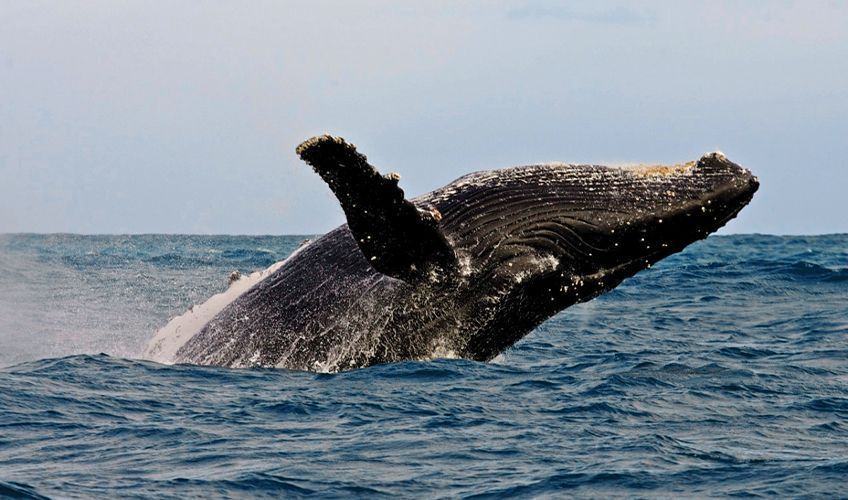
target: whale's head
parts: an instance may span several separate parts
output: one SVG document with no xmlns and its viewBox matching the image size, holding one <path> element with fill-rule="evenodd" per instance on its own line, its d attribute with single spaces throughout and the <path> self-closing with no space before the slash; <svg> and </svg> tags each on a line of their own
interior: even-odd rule
<svg viewBox="0 0 848 500">
<path fill-rule="evenodd" d="M 567 306 L 590 299 L 617 285 L 624 279 L 721 228 L 748 203 L 759 186 L 757 178 L 718 152 L 704 155 L 700 160 L 672 166 L 607 167 L 603 166 L 550 164 L 471 174 L 435 192 L 429 200 L 445 216 L 440 225 L 452 245 L 472 287 L 489 289 L 488 295 L 481 293 L 497 326 L 511 323 L 535 325 Z M 481 332 L 470 352 L 496 353 L 515 341 L 508 332 Z M 491 342 L 491 350 L 478 344 Z"/>
</svg>

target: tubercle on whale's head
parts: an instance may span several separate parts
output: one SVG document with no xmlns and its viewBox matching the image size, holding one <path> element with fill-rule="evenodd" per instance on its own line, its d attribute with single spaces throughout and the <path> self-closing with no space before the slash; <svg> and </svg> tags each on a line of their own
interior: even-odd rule
<svg viewBox="0 0 848 500">
<path fill-rule="evenodd" d="M 642 199 L 629 205 L 634 209 L 630 216 L 622 219 L 625 227 L 619 228 L 627 234 L 627 226 L 635 226 L 637 232 L 643 235 L 639 240 L 646 236 L 658 241 L 663 240 L 680 248 L 717 230 L 734 217 L 751 199 L 759 187 L 759 181 L 750 171 L 732 162 L 721 151 L 704 154 L 697 162 L 686 163 L 684 169 L 670 173 L 646 173 L 635 168 L 635 173 L 643 178 L 645 182 L 635 184 L 633 188 L 636 197 Z M 648 242 L 643 245 L 644 250 L 648 250 Z"/>
</svg>

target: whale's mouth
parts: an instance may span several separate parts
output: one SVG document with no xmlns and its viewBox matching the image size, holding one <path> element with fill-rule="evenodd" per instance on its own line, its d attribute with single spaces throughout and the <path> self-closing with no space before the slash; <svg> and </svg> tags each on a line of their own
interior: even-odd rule
<svg viewBox="0 0 848 500">
<path fill-rule="evenodd" d="M 708 230 L 698 230 L 694 233 L 683 236 L 679 235 L 674 238 L 661 238 L 665 243 L 654 245 L 653 249 L 637 256 L 631 256 L 612 266 L 599 269 L 587 274 L 572 276 L 570 285 L 566 284 L 561 291 L 571 292 L 576 303 L 588 300 L 616 286 L 625 279 L 644 269 L 649 268 L 657 262 L 670 255 L 680 251 L 693 242 L 703 238 L 722 227 L 739 214 L 752 198 L 758 187 L 758 183 L 754 183 L 751 190 L 737 196 L 734 208 L 712 221 Z"/>
<path fill-rule="evenodd" d="M 591 165 L 545 164 L 499 171 L 467 176 L 442 189 L 448 199 L 440 191 L 422 201 L 436 204 L 444 216 L 440 224 L 457 252 L 470 262 L 468 275 L 487 276 L 493 275 L 520 276 L 551 272 L 547 266 L 536 265 L 547 255 L 561 263 L 556 271 L 572 276 L 590 277 L 609 269 L 632 270 L 655 262 L 716 231 L 734 217 L 751 199 L 760 185 L 751 172 L 728 160 L 721 152 L 707 153 L 700 160 L 672 165 L 625 165 L 610 167 Z"/>
<path fill-rule="evenodd" d="M 720 229 L 737 216 L 752 199 L 759 187 L 759 180 L 750 171 L 730 162 L 722 155 L 714 153 L 706 156 L 695 166 L 673 167 L 660 173 L 653 172 L 648 175 L 680 175 L 682 179 L 699 174 L 696 168 L 702 168 L 718 180 L 698 196 L 678 204 L 671 203 L 635 221 L 629 219 L 624 226 L 609 230 L 607 241 L 613 241 L 612 248 L 607 243 L 606 248 L 611 250 L 603 259 L 605 263 L 582 275 L 579 281 L 586 289 L 575 291 L 581 302 L 615 286 L 624 279 L 699 240 Z M 702 165 L 705 160 L 722 163 L 721 170 Z"/>
</svg>

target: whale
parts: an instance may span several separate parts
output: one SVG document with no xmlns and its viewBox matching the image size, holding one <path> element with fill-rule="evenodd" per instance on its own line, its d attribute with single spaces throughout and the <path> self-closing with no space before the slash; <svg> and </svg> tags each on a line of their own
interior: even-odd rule
<svg viewBox="0 0 848 500">
<path fill-rule="evenodd" d="M 337 198 L 348 222 L 301 247 L 283 261 L 249 276 L 234 276 L 230 289 L 168 323 L 149 342 L 146 357 L 162 362 L 237 367 L 276 367 L 300 370 L 334 372 L 390 362 L 454 357 L 482 361 L 492 360 L 553 315 L 574 304 L 589 301 L 660 260 L 717 231 L 749 203 L 760 185 L 757 177 L 719 152 L 707 153 L 697 160 L 673 165 L 596 165 L 548 163 L 470 173 L 429 193 L 407 200 L 396 173 L 381 174 L 355 146 L 342 138 L 324 134 L 301 143 L 295 152 L 320 176 Z"/>
</svg>

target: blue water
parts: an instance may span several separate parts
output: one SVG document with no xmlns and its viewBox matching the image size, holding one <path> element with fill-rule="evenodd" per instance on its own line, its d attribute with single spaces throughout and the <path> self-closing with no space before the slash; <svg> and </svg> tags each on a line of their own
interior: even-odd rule
<svg viewBox="0 0 848 500">
<path fill-rule="evenodd" d="M 0 235 L 0 487 L 0 497 L 263 496 L 564 496 L 848 496 L 848 235 L 805 237 L 747 236 L 712 237 L 634 277 L 609 294 L 560 313 L 492 363 L 451 360 L 391 364 L 332 375 L 273 370 L 240 370 L 162 365 L 137 359 L 154 330 L 193 304 L 225 289 L 231 270 L 253 271 L 286 256 L 303 237 Z"/>
</svg>

